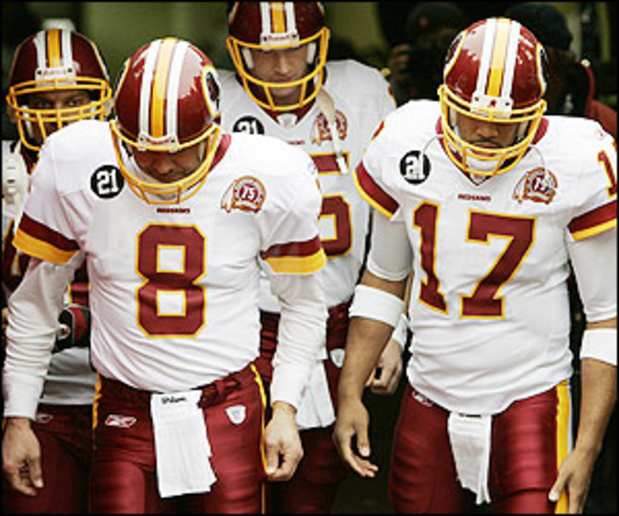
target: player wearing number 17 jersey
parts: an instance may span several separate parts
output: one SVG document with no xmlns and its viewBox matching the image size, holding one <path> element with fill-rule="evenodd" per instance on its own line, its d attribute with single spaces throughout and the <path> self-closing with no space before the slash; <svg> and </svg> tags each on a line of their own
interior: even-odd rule
<svg viewBox="0 0 619 516">
<path fill-rule="evenodd" d="M 365 255 L 370 209 L 356 191 L 351 173 L 369 142 L 372 130 L 395 106 L 386 82 L 378 71 L 352 60 L 326 62 L 329 32 L 324 23 L 323 6 L 318 2 L 234 2 L 229 14 L 228 48 L 237 73 L 222 71 L 222 125 L 226 130 L 270 135 L 299 147 L 308 153 L 316 164 L 323 198 L 320 216 L 320 238 L 329 262 L 320 273 L 330 314 L 327 324 L 326 357 L 316 367 L 297 416 L 305 453 L 297 473 L 291 482 L 273 487 L 271 510 L 278 512 L 328 513 L 344 471 L 333 446 L 331 436 L 334 413 L 333 405 L 348 325 L 348 307 Z M 260 371 L 268 381 L 271 375 L 270 361 L 276 347 L 280 305 L 270 290 L 268 279 L 265 274 L 261 280 L 260 302 L 262 327 Z"/>
<path fill-rule="evenodd" d="M 394 315 L 379 313 L 372 299 L 401 295 L 403 276 L 412 268 L 413 278 L 409 310 L 414 338 L 407 374 L 409 382 L 396 430 L 389 490 L 397 512 L 469 512 L 473 503 L 491 502 L 494 512 L 547 513 L 582 510 L 594 461 L 616 396 L 616 148 L 614 140 L 595 122 L 576 118 L 544 117 L 544 50 L 529 30 L 508 18 L 493 18 L 474 23 L 455 39 L 448 53 L 438 102 L 412 100 L 387 117 L 354 174 L 362 195 L 380 212 L 370 250 L 367 273 L 352 305 L 359 317 L 352 320 L 340 386 L 336 437 L 341 454 L 361 475 L 374 475 L 376 467 L 367 461 L 367 422 L 359 393 L 362 380 L 385 339 L 384 323 L 394 325 Z M 581 417 L 575 446 L 571 449 L 569 380 L 572 372 L 569 345 L 570 317 L 566 282 L 571 260 L 588 320 L 581 351 L 583 392 Z M 361 455 L 352 452 L 350 440 L 355 434 Z"/>
<path fill-rule="evenodd" d="M 318 237 L 319 194 L 314 164 L 304 152 L 271 137 L 223 134 L 218 124 L 219 83 L 209 59 L 191 43 L 168 37 L 142 46 L 126 62 L 115 89 L 115 121 L 81 121 L 50 137 L 42 150 L 32 191 L 15 238 L 15 246 L 33 257 L 33 264 L 10 302 L 9 353 L 4 376 L 5 399 L 15 425 L 32 416 L 49 356 L 48 326 L 59 299 L 38 285 L 62 286 L 67 268 L 79 250 L 85 252 L 91 285 L 90 296 L 92 315 L 91 358 L 99 376 L 95 413 L 95 445 L 91 490 L 93 512 L 132 513 L 176 511 L 176 499 L 192 512 L 260 512 L 263 478 L 286 479 L 292 475 L 302 451 L 293 416 L 324 336 L 326 306 L 316 274 L 326 261 Z M 273 290 L 286 308 L 282 313 L 282 341 L 275 358 L 271 389 L 272 417 L 263 436 L 264 394 L 260 378 L 253 364 L 259 349 L 258 284 L 260 259 L 270 270 Z M 11 450 L 23 464 L 22 478 L 37 462 L 35 441 L 25 425 L 20 435 L 23 445 Z"/>
</svg>

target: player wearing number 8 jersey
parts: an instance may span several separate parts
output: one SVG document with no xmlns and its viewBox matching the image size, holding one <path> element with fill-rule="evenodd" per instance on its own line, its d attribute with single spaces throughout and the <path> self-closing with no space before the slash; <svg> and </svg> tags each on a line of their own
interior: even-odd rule
<svg viewBox="0 0 619 516">
<path fill-rule="evenodd" d="M 381 126 L 354 175 L 363 197 L 383 215 L 377 219 L 366 274 L 350 308 L 358 317 L 352 320 L 340 386 L 336 437 L 341 454 L 360 474 L 373 476 L 377 468 L 368 461 L 367 418 L 360 397 L 361 382 L 381 349 L 395 316 L 378 310 L 371 302 L 378 296 L 401 297 L 402 279 L 411 268 L 414 276 L 409 310 L 414 338 L 407 374 L 410 384 L 403 400 L 395 438 L 389 490 L 397 512 L 468 512 L 472 503 L 492 502 L 495 512 L 531 512 L 582 511 L 592 467 L 615 399 L 616 373 L 616 149 L 614 140 L 594 121 L 545 116 L 543 48 L 526 28 L 506 18 L 481 20 L 460 33 L 447 55 L 439 102 L 412 101 L 392 113 Z M 568 259 L 573 265 L 588 320 L 582 348 L 583 407 L 575 447 L 571 450 L 569 382 L 572 356 L 569 350 Z M 350 448 L 355 434 L 360 456 Z"/>
<path fill-rule="evenodd" d="M 91 488 L 93 512 L 156 512 L 180 509 L 173 504 L 181 500 L 183 510 L 202 512 L 260 512 L 263 478 L 286 479 L 293 473 L 302 452 L 293 416 L 325 332 L 326 304 L 315 273 L 326 261 L 318 237 L 319 194 L 313 162 L 301 151 L 270 137 L 223 134 L 218 124 L 219 83 L 209 59 L 191 43 L 168 37 L 142 46 L 126 62 L 115 89 L 116 119 L 109 123 L 92 121 L 78 123 L 49 138 L 43 149 L 33 189 L 16 236 L 16 246 L 37 259 L 11 301 L 12 315 L 8 331 L 9 349 L 22 348 L 7 363 L 4 380 L 7 404 L 27 416 L 36 406 L 40 372 L 46 369 L 49 352 L 46 330 L 49 323 L 36 286 L 42 282 L 64 283 L 67 265 L 79 249 L 86 253 L 91 287 L 92 327 L 92 362 L 100 377 L 95 411 L 95 449 Z M 252 363 L 258 355 L 259 333 L 258 291 L 259 259 L 270 269 L 273 289 L 282 303 L 283 342 L 276 356 L 271 391 L 272 417 L 263 435 L 264 395 L 260 378 Z M 25 445 L 24 464 L 32 460 L 36 450 Z"/>
<path fill-rule="evenodd" d="M 329 31 L 324 22 L 323 6 L 318 2 L 234 2 L 229 13 L 229 36 L 227 42 L 236 73 L 222 71 L 222 126 L 228 130 L 273 136 L 305 150 L 317 166 L 323 199 L 320 217 L 320 238 L 329 261 L 320 273 L 330 314 L 327 324 L 326 350 L 315 370 L 297 416 L 305 453 L 295 477 L 285 484 L 272 487 L 271 510 L 278 513 L 324 513 L 329 511 L 345 471 L 334 449 L 331 437 L 334 414 L 333 406 L 348 326 L 348 307 L 365 255 L 370 209 L 356 191 L 351 173 L 369 142 L 372 130 L 395 106 L 386 82 L 378 71 L 352 60 L 326 62 Z M 271 358 L 276 348 L 280 305 L 270 290 L 267 274 L 261 278 L 260 302 L 262 327 L 260 371 L 268 381 L 271 376 Z M 399 367 L 399 347 L 393 342 L 392 347 Z"/>
</svg>

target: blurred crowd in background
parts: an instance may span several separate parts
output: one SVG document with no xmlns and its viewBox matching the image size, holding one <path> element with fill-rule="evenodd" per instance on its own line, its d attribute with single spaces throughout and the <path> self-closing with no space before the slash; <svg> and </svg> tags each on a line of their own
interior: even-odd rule
<svg viewBox="0 0 619 516">
<path fill-rule="evenodd" d="M 398 105 L 415 98 L 437 99 L 436 89 L 440 82 L 445 53 L 456 34 L 475 20 L 490 16 L 505 15 L 520 22 L 532 31 L 545 47 L 548 59 L 550 81 L 547 93 L 548 113 L 594 118 L 616 139 L 617 125 L 617 65 L 616 3 L 610 2 L 498 2 L 415 2 L 327 3 L 327 23 L 332 30 L 328 59 L 354 58 L 381 69 L 389 81 Z M 73 28 L 96 40 L 109 62 L 112 79 L 116 77 L 118 65 L 141 41 L 125 49 L 125 55 L 118 55 L 94 34 L 89 34 L 86 19 L 93 12 L 88 10 L 89 2 L 3 2 L 2 7 L 2 76 L 3 98 L 6 93 L 7 79 L 12 56 L 18 43 L 37 30 L 55 25 Z M 617 513 L 616 479 L 616 412 L 610 422 L 605 450 L 596 469 L 586 512 Z M 381 485 L 378 490 L 366 480 L 351 476 L 340 492 L 334 512 L 385 512 L 390 510 Z M 373 400 L 374 395 L 368 393 L 368 405 L 383 416 L 373 428 L 374 440 L 380 442 L 377 453 L 385 465 L 389 460 L 391 432 L 401 398 L 398 394 L 386 403 L 385 399 Z M 214 29 L 195 43 L 204 49 L 218 67 L 232 69 L 224 45 L 226 1 L 214 8 L 221 23 L 220 30 Z M 572 288 L 573 323 L 572 341 L 575 348 L 579 345 L 584 323 L 578 295 Z M 117 13 L 132 3 L 103 3 L 98 9 L 108 8 L 116 14 L 108 19 L 110 34 L 125 31 L 126 20 L 118 23 Z M 373 19 L 380 33 L 380 43 L 368 44 L 366 36 L 369 30 L 355 15 L 356 9 Z M 16 136 L 3 108 L 2 139 L 11 139 Z M 180 3 L 174 9 L 196 9 L 196 3 Z M 178 25 L 166 34 L 152 34 L 157 37 L 179 32 Z M 578 393 L 575 388 L 575 404 L 577 409 Z M 161 9 L 162 4 L 147 4 Z M 218 27 L 216 22 L 210 22 L 210 27 Z M 174 34 L 191 39 L 191 35 Z"/>
<path fill-rule="evenodd" d="M 616 4 L 612 2 L 462 2 L 327 2 L 327 23 L 332 30 L 328 59 L 353 58 L 381 69 L 389 77 L 398 105 L 411 98 L 435 98 L 444 54 L 453 37 L 471 22 L 490 16 L 508 15 L 528 26 L 546 47 L 552 80 L 547 97 L 550 114 L 582 115 L 604 120 L 602 124 L 611 134 L 616 135 L 616 118 L 604 110 L 604 105 L 616 109 Z M 4 2 L 2 8 L 3 92 L 5 92 L 11 58 L 17 44 L 28 35 L 50 24 L 67 24 L 96 41 L 106 59 L 112 78 L 116 76 L 125 53 L 164 32 L 192 40 L 207 53 L 217 67 L 232 68 L 224 45 L 226 2 L 192 3 L 72 2 Z M 3 113 L 3 139 L 11 136 L 12 126 L 6 123 Z M 142 16 L 144 8 L 150 11 L 148 17 Z"/>
</svg>

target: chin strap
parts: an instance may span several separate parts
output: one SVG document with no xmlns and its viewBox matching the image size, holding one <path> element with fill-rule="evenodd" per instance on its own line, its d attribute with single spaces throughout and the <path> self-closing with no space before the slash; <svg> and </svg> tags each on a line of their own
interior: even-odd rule
<svg viewBox="0 0 619 516">
<path fill-rule="evenodd" d="M 316 98 L 316 102 L 319 108 L 325 117 L 332 137 L 331 139 L 339 170 L 342 175 L 346 175 L 349 171 L 346 162 L 342 148 L 342 143 L 339 137 L 336 120 L 336 112 L 333 100 L 323 87 L 318 93 Z"/>
</svg>

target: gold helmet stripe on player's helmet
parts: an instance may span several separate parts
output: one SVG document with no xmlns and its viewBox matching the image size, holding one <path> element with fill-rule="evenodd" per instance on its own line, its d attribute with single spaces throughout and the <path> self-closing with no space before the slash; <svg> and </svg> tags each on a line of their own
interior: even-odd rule
<svg viewBox="0 0 619 516">
<path fill-rule="evenodd" d="M 487 94 L 491 96 L 499 96 L 501 91 L 501 87 L 504 76 L 506 58 L 506 54 L 510 32 L 510 21 L 504 18 L 498 20 L 495 29 L 494 34 L 486 34 L 485 37 L 494 37 L 494 44 L 492 47 L 492 54 L 488 82 Z"/>
<path fill-rule="evenodd" d="M 165 113 L 168 79 L 174 80 L 179 78 L 169 77 L 173 52 L 178 41 L 176 38 L 165 38 L 158 50 L 157 63 L 155 67 L 151 93 L 150 134 L 157 139 L 165 135 Z"/>
<path fill-rule="evenodd" d="M 282 33 L 286 32 L 286 19 L 284 13 L 284 2 L 271 2 L 270 5 L 270 9 L 271 23 L 272 31 L 276 33 Z"/>
<path fill-rule="evenodd" d="M 58 68 L 61 66 L 60 57 L 60 29 L 53 29 L 48 31 L 47 36 L 47 60 L 49 68 Z"/>
</svg>

